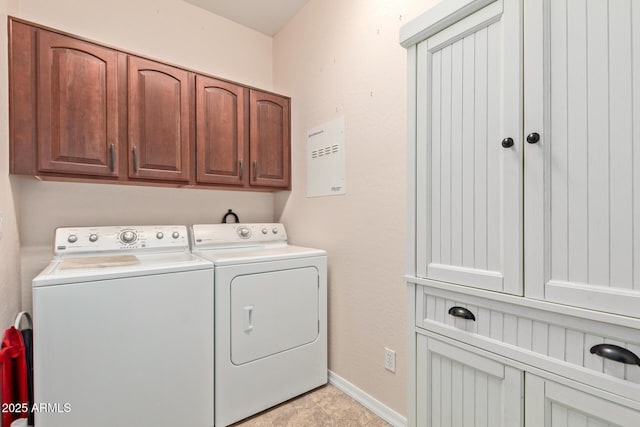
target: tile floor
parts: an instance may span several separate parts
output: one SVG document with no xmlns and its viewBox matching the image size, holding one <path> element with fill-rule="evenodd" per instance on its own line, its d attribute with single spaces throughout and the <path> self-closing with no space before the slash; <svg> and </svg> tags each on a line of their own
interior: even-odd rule
<svg viewBox="0 0 640 427">
<path fill-rule="evenodd" d="M 284 403 L 233 425 L 233 427 L 312 427 L 316 426 L 325 427 L 349 427 L 353 426 L 386 427 L 390 425 L 332 385 L 326 385 Z"/>
</svg>

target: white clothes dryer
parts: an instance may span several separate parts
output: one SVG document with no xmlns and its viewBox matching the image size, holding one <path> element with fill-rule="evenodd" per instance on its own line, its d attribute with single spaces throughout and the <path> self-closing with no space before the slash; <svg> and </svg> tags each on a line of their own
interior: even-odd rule
<svg viewBox="0 0 640 427">
<path fill-rule="evenodd" d="M 327 257 L 325 251 L 288 245 L 285 227 L 281 224 L 218 224 L 214 225 L 193 225 L 192 230 L 193 252 L 213 262 L 215 297 L 215 427 L 226 426 L 317 387 L 327 383 Z"/>
<path fill-rule="evenodd" d="M 132 426 L 141 427 L 214 426 L 213 391 L 213 276 L 210 263 L 189 253 L 187 226 L 145 226 L 141 227 L 82 227 L 57 229 L 55 237 L 55 257 L 46 269 L 33 280 L 34 342 L 34 374 L 35 402 L 50 405 L 34 415 L 38 427 L 99 427 Z"/>
</svg>

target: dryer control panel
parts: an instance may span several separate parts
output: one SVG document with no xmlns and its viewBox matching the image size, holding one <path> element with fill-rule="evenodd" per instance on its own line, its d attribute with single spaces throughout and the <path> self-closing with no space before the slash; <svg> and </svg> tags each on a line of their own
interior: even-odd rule
<svg viewBox="0 0 640 427">
<path fill-rule="evenodd" d="M 168 226 L 112 226 L 90 227 L 64 227 L 56 229 L 55 236 L 55 255 L 69 254 L 129 251 L 135 252 L 150 251 L 180 251 L 189 249 L 188 235 L 186 225 L 170 225 Z"/>
<path fill-rule="evenodd" d="M 262 245 L 274 243 L 282 243 L 286 244 L 287 240 L 286 231 L 283 224 L 273 223 L 237 223 L 235 224 L 197 224 L 192 226 L 194 248 L 219 247 L 241 246 L 254 245 Z"/>
</svg>

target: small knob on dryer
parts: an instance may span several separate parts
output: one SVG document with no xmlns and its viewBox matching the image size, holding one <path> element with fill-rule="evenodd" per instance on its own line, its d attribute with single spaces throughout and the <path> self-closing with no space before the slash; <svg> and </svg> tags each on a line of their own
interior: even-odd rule
<svg viewBox="0 0 640 427">
<path fill-rule="evenodd" d="M 121 234 L 120 238 L 122 242 L 127 243 L 131 243 L 135 241 L 137 237 L 136 233 L 132 231 L 126 231 Z"/>
<path fill-rule="evenodd" d="M 238 232 L 238 235 L 243 238 L 249 238 L 251 234 L 251 230 L 249 228 L 245 227 L 240 227 L 237 232 Z"/>
</svg>

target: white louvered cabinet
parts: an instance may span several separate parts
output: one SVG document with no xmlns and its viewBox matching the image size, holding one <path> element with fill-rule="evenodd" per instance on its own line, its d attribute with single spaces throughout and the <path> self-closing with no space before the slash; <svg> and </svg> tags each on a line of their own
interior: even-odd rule
<svg viewBox="0 0 640 427">
<path fill-rule="evenodd" d="M 640 2 L 633 0 L 444 0 L 401 29 L 401 44 L 408 49 L 408 263 L 407 272 L 409 323 L 409 424 L 424 426 L 463 426 L 456 417 L 434 415 L 436 380 L 430 343 L 465 344 L 465 352 L 496 354 L 504 365 L 519 370 L 523 376 L 523 426 L 640 426 L 640 266 Z M 473 321 L 450 315 L 448 311 L 455 306 L 476 314 Z M 446 363 L 462 363 L 462 373 L 475 368 L 455 359 L 454 354 L 441 354 Z M 447 399 L 461 398 L 454 387 Z M 627 415 L 607 417 L 613 412 Z"/>
<path fill-rule="evenodd" d="M 446 426 L 467 426 L 512 427 L 522 426 L 524 411 L 522 399 L 524 383 L 524 376 L 521 370 L 502 363 L 496 359 L 465 350 L 432 337 L 417 335 L 418 359 L 424 362 L 419 365 L 416 373 L 420 389 L 418 395 L 419 403 L 417 417 L 419 425 Z"/>
<path fill-rule="evenodd" d="M 417 193 L 416 276 L 514 294 L 522 295 L 522 151 L 520 135 L 522 131 L 521 38 L 513 35 L 521 31 L 519 2 L 498 0 L 417 44 L 417 114 L 420 119 L 417 123 Z M 501 147 L 501 139 L 511 136 L 516 142 L 509 150 Z"/>
<path fill-rule="evenodd" d="M 526 397 L 525 410 L 527 414 L 527 424 L 532 426 L 549 427 L 635 427 L 640 425 L 640 412 L 629 407 L 597 395 L 596 389 L 586 387 L 584 391 L 575 389 L 557 382 L 546 380 L 532 374 L 526 374 Z"/>
</svg>

